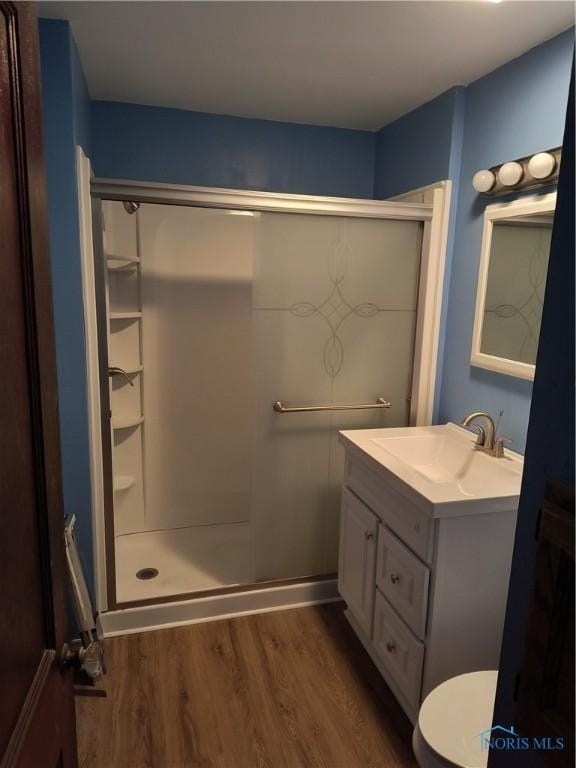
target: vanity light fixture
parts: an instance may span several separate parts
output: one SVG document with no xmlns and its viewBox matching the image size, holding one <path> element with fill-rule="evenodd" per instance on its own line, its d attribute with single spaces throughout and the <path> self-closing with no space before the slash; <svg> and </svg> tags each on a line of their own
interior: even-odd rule
<svg viewBox="0 0 576 768">
<path fill-rule="evenodd" d="M 500 168 L 498 172 L 498 179 L 503 186 L 508 187 L 514 187 L 520 182 L 524 174 L 523 166 L 517 162 L 513 161 L 504 163 Z"/>
<path fill-rule="evenodd" d="M 479 170 L 474 176 L 472 182 L 474 189 L 479 192 L 484 193 L 490 191 L 496 182 L 495 174 L 489 170 Z"/>
<path fill-rule="evenodd" d="M 556 161 L 554 155 L 548 152 L 540 152 L 531 157 L 528 163 L 528 172 L 536 179 L 544 179 L 550 176 L 554 172 L 556 165 Z"/>
<path fill-rule="evenodd" d="M 473 175 L 472 184 L 477 192 L 489 196 L 509 194 L 513 191 L 526 190 L 538 187 L 553 185 L 557 183 L 561 156 L 561 147 L 553 149 L 515 160 L 506 162 L 500 165 L 478 171 Z"/>
</svg>

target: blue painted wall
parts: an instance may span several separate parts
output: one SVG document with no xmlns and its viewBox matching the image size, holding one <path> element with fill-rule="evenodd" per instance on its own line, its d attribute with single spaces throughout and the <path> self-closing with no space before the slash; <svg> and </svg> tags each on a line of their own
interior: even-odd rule
<svg viewBox="0 0 576 768">
<path fill-rule="evenodd" d="M 94 101 L 92 107 L 93 165 L 96 175 L 104 177 L 303 194 L 372 198 L 376 136 L 370 132 L 231 117 L 181 110 L 102 101 Z"/>
<path fill-rule="evenodd" d="M 471 184 L 473 174 L 479 169 L 559 145 L 562 141 L 573 51 L 573 30 L 569 30 L 523 55 L 467 87 L 461 170 L 445 337 L 445 346 L 438 418 L 440 422 L 458 420 L 473 409 L 485 410 L 493 414 L 504 408 L 501 430 L 514 440 L 514 449 L 524 452 L 532 388 L 531 382 L 472 367 L 469 363 L 484 211 L 488 202 L 474 191 Z"/>
<path fill-rule="evenodd" d="M 72 88 L 72 112 L 74 124 L 74 135 L 76 144 L 82 147 L 86 155 L 90 158 L 92 151 L 91 100 L 76 44 L 70 31 L 71 84 Z"/>
<path fill-rule="evenodd" d="M 441 310 L 439 343 L 433 421 L 437 423 L 441 392 L 447 313 L 458 199 L 466 97 L 466 88 L 454 87 L 380 130 L 377 135 L 375 174 L 375 198 L 383 199 L 447 179 L 452 181 L 451 209 L 447 245 L 443 291 L 444 299 Z"/>
<path fill-rule="evenodd" d="M 384 199 L 426 185 L 449 178 L 457 171 L 453 164 L 459 161 L 459 152 L 455 152 L 455 133 L 461 121 L 466 88 L 454 87 L 383 128 L 377 134 L 375 169 L 375 198 Z"/>
<path fill-rule="evenodd" d="M 476 170 L 561 144 L 573 48 L 573 30 L 569 30 L 512 61 L 465 88 L 454 88 L 382 129 L 377 137 L 375 191 L 379 199 L 448 178 L 454 182 L 444 290 L 434 422 L 457 421 L 472 410 L 481 409 L 496 414 L 501 408 L 505 411 L 501 427 L 513 440 L 515 450 L 524 451 L 532 386 L 530 382 L 471 367 L 469 363 L 484 209 L 488 203 L 472 190 L 471 179 Z"/>
<path fill-rule="evenodd" d="M 76 513 L 78 521 L 78 542 L 89 584 L 93 583 L 90 476 L 81 269 L 75 162 L 75 144 L 82 145 L 86 153 L 90 154 L 90 100 L 75 45 L 67 22 L 41 19 L 39 24 L 43 97 L 43 113 L 48 202 L 49 225 L 58 379 L 60 430 L 65 513 Z"/>
</svg>

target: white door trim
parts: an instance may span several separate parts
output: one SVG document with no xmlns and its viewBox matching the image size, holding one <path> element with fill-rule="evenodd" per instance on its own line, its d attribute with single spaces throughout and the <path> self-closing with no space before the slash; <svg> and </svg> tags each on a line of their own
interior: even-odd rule
<svg viewBox="0 0 576 768">
<path fill-rule="evenodd" d="M 81 147 L 76 146 L 76 169 L 79 215 L 84 321 L 89 438 L 91 495 L 91 514 L 93 545 L 93 558 L 96 610 L 100 612 L 107 610 L 105 529 L 104 508 L 104 482 L 102 452 L 101 411 L 99 376 L 98 342 L 95 285 L 90 183 L 92 174 L 90 161 L 85 155 Z"/>
<path fill-rule="evenodd" d="M 394 201 L 425 202 L 432 205 L 433 212 L 432 219 L 424 223 L 424 227 L 420 279 L 412 392 L 411 425 L 428 425 L 432 424 L 440 332 L 446 254 L 449 230 L 452 183 L 449 179 L 390 198 Z"/>
</svg>

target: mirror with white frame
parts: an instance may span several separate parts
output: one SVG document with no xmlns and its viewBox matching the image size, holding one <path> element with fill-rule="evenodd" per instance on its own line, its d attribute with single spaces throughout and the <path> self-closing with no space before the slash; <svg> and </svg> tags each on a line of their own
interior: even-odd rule
<svg viewBox="0 0 576 768">
<path fill-rule="evenodd" d="M 539 336 L 556 197 L 556 193 L 521 199 L 510 203 L 489 205 L 485 213 L 472 345 L 471 365 L 530 380 L 534 378 L 535 365 Z"/>
</svg>

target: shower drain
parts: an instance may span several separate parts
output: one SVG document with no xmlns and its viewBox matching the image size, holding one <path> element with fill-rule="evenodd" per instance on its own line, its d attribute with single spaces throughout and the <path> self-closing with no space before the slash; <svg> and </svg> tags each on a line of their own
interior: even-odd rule
<svg viewBox="0 0 576 768">
<path fill-rule="evenodd" d="M 136 573 L 136 577 L 141 580 L 149 580 L 154 578 L 158 576 L 159 572 L 156 568 L 149 567 L 141 569 Z"/>
</svg>

